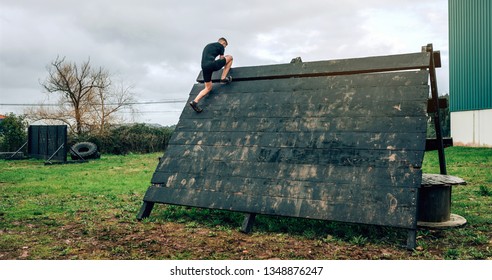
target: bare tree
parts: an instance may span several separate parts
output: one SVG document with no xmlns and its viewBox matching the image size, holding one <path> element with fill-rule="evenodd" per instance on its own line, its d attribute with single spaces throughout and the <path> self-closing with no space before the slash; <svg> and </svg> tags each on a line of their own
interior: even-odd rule
<svg viewBox="0 0 492 280">
<path fill-rule="evenodd" d="M 29 118 L 33 120 L 43 120 L 47 122 L 53 121 L 60 122 L 67 124 L 72 131 L 78 135 L 88 131 L 98 134 L 104 134 L 108 127 L 112 124 L 116 123 L 121 120 L 115 116 L 117 112 L 125 108 L 132 108 L 133 98 L 131 94 L 131 88 L 121 85 L 117 87 L 114 86 L 108 72 L 104 68 L 93 69 L 90 64 L 90 58 L 79 66 L 75 63 L 66 62 L 64 58 L 57 57 L 48 67 L 48 76 L 45 81 L 41 83 L 45 90 L 50 94 L 59 94 L 58 106 L 54 108 L 50 108 L 41 106 L 37 108 L 32 108 L 27 111 Z"/>
<path fill-rule="evenodd" d="M 100 89 L 95 90 L 93 94 L 90 95 L 90 101 L 91 111 L 90 115 L 91 121 L 90 130 L 96 132 L 101 135 L 105 133 L 110 125 L 121 122 L 121 118 L 115 113 L 123 109 L 129 109 L 133 112 L 132 104 L 135 103 L 131 93 L 131 88 L 122 84 L 118 85 L 112 85 L 111 91 L 108 91 Z"/>
</svg>

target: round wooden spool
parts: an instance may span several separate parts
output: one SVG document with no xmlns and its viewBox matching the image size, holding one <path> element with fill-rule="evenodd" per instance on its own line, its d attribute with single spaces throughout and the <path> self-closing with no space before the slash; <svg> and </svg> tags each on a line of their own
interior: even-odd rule
<svg viewBox="0 0 492 280">
<path fill-rule="evenodd" d="M 445 228 L 461 226 L 466 223 L 466 219 L 460 216 L 451 213 L 451 194 L 453 185 L 466 185 L 466 183 L 463 179 L 454 176 L 437 174 L 423 174 L 421 187 L 419 191 L 418 212 L 418 226 L 422 227 L 437 228 Z"/>
</svg>

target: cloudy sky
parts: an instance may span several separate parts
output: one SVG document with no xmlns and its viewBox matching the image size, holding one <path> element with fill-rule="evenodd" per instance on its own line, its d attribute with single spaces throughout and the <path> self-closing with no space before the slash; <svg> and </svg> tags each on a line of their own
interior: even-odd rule
<svg viewBox="0 0 492 280">
<path fill-rule="evenodd" d="M 435 49 L 441 51 L 443 67 L 438 70 L 438 86 L 440 94 L 448 92 L 448 17 L 447 0 L 346 0 L 342 1 L 298 0 L 269 1 L 265 0 L 231 1 L 214 0 L 208 1 L 166 0 L 42 0 L 0 0 L 0 114 L 11 112 L 22 114 L 25 107 L 18 104 L 35 104 L 46 101 L 47 95 L 39 84 L 47 77 L 47 65 L 59 56 L 80 64 L 90 58 L 92 67 L 103 67 L 113 75 L 113 79 L 132 86 L 135 98 L 140 104 L 135 107 L 140 113 L 133 117 L 135 121 L 171 125 L 176 123 L 200 68 L 201 53 L 204 45 L 223 36 L 230 42 L 225 52 L 234 56 L 233 67 L 285 63 L 299 56 L 305 61 L 313 61 L 415 52 L 428 43 L 433 43 Z M 163 102 L 159 104 L 147 104 L 150 102 Z M 129 120 L 133 116 L 126 114 Z"/>
</svg>

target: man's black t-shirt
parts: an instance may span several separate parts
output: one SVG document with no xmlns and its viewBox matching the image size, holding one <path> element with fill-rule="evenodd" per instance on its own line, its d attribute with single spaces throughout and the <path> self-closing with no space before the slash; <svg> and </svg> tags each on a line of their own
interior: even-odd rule
<svg viewBox="0 0 492 280">
<path fill-rule="evenodd" d="M 214 42 L 207 45 L 205 47 L 202 54 L 202 59 L 201 64 L 202 68 L 207 68 L 207 66 L 211 63 L 215 61 L 216 57 L 220 55 L 224 55 L 224 46 L 218 42 Z"/>
</svg>

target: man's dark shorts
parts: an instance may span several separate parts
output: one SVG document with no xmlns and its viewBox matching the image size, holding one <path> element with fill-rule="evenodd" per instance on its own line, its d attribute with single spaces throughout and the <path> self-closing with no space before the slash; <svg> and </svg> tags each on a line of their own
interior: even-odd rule
<svg viewBox="0 0 492 280">
<path fill-rule="evenodd" d="M 212 73 L 219 70 L 223 67 L 224 67 L 226 63 L 226 59 L 224 57 L 223 59 L 219 59 L 202 66 L 204 82 L 210 82 L 212 77 Z"/>
</svg>

